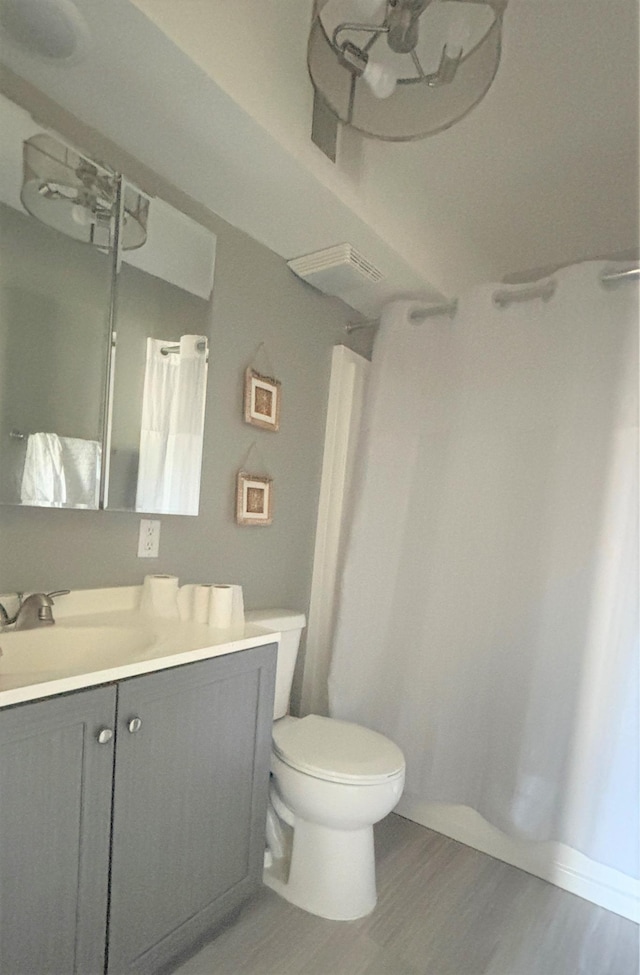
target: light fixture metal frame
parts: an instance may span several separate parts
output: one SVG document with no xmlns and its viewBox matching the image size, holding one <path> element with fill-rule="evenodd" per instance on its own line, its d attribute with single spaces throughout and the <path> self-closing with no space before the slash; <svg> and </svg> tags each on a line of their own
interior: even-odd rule
<svg viewBox="0 0 640 975">
<path fill-rule="evenodd" d="M 119 206 L 121 176 L 103 164 L 92 159 L 45 130 L 27 138 L 23 144 L 23 175 L 20 197 L 24 209 L 35 218 L 82 243 L 104 249 L 112 248 Z M 131 184 L 127 184 L 125 201 L 119 219 L 121 223 L 121 245 L 123 250 L 135 250 L 146 243 L 150 199 Z M 81 226 L 88 228 L 86 234 L 76 230 L 70 221 L 65 228 L 63 217 L 75 207 L 81 208 L 94 217 Z M 53 220 L 46 210 L 34 204 L 41 197 L 54 203 L 56 216 Z M 100 239 L 94 235 L 97 229 L 103 231 Z M 135 228 L 136 233 L 125 234 Z"/>
<path fill-rule="evenodd" d="M 313 13 L 307 52 L 307 67 L 316 96 L 339 122 L 352 128 L 367 138 L 390 142 L 405 142 L 418 141 L 448 129 L 466 117 L 482 100 L 492 86 L 500 64 L 502 48 L 501 41 L 503 16 L 509 0 L 450 0 L 448 1 L 490 7 L 494 15 L 493 23 L 475 45 L 455 58 L 449 57 L 443 47 L 440 64 L 436 72 L 426 73 L 423 69 L 415 50 L 404 52 L 410 58 L 417 73 L 416 77 L 398 77 L 397 86 L 401 92 L 405 86 L 421 85 L 429 98 L 429 92 L 443 86 L 443 72 L 450 71 L 454 77 L 458 67 L 466 62 L 495 37 L 495 54 L 491 69 L 477 93 L 463 111 L 439 124 L 414 133 L 398 135 L 374 132 L 356 123 L 353 118 L 357 84 L 363 74 L 351 56 L 345 59 L 343 48 L 338 39 L 340 34 L 346 31 L 369 33 L 374 34 L 362 48 L 362 69 L 366 65 L 370 50 L 381 35 L 389 33 L 389 9 L 404 0 L 388 0 L 384 23 L 378 25 L 345 21 L 336 27 L 329 39 L 320 15 L 328 0 L 314 0 Z M 334 55 L 336 68 L 347 73 L 350 89 L 346 113 L 338 110 L 319 82 L 314 70 L 314 46 L 319 36 Z M 427 0 L 419 16 L 428 11 L 432 0 Z M 393 94 L 389 101 L 395 100 Z"/>
</svg>

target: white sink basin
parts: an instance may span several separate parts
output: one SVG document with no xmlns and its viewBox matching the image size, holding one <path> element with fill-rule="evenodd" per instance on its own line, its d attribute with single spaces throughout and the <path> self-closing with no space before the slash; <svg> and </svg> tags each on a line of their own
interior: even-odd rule
<svg viewBox="0 0 640 975">
<path fill-rule="evenodd" d="M 62 623 L 29 630 L 0 632 L 0 675 L 70 673 L 95 672 L 113 667 L 140 656 L 154 644 L 156 637 L 151 627 L 99 626 L 66 626 Z"/>
</svg>

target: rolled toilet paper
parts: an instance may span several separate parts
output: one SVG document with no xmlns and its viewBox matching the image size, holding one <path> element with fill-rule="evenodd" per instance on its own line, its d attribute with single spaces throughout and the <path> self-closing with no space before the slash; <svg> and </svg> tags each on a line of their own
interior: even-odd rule
<svg viewBox="0 0 640 975">
<path fill-rule="evenodd" d="M 140 611 L 146 615 L 170 619 L 177 619 L 179 615 L 177 598 L 179 579 L 175 576 L 166 574 L 146 575 L 143 582 L 140 606 Z"/>
<path fill-rule="evenodd" d="M 213 584 L 216 585 L 228 585 L 233 592 L 232 599 L 231 627 L 235 630 L 244 630 L 245 620 L 243 590 L 242 586 L 238 584 Z"/>
<path fill-rule="evenodd" d="M 231 585 L 212 585 L 209 610 L 209 626 L 218 629 L 229 629 L 232 624 L 233 600 L 234 591 Z"/>
<path fill-rule="evenodd" d="M 232 627 L 244 628 L 245 621 L 244 608 L 243 590 L 241 585 L 234 584 L 231 588 L 233 589 Z"/>
<path fill-rule="evenodd" d="M 196 622 L 205 624 L 209 622 L 210 599 L 210 595 L 212 587 L 210 584 L 199 584 L 194 588 L 193 605 L 193 617 Z"/>
<path fill-rule="evenodd" d="M 195 591 L 197 587 L 195 584 L 185 584 L 179 588 L 177 599 L 179 615 L 181 621 L 191 621 L 195 619 L 194 610 L 194 601 Z"/>
</svg>

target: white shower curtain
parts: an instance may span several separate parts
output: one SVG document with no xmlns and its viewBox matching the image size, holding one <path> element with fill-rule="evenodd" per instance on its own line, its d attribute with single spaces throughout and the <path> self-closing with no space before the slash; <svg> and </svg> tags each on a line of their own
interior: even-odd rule
<svg viewBox="0 0 640 975">
<path fill-rule="evenodd" d="M 623 874 L 638 877 L 638 577 L 637 284 L 601 285 L 602 264 L 588 263 L 559 271 L 555 296 L 497 307 L 491 300 L 496 286 L 481 287 L 461 301 L 454 320 L 444 316 L 413 325 L 407 315 L 416 304 L 397 303 L 386 309 L 376 343 L 356 477 L 354 512 L 344 571 L 330 682 L 331 714 L 375 728 L 399 743 L 407 759 L 406 793 L 410 798 L 469 807 L 511 837 L 558 841 Z"/>
<path fill-rule="evenodd" d="M 136 502 L 136 511 L 198 515 L 207 369 L 206 340 L 203 336 L 182 335 L 178 351 L 163 356 L 161 349 L 175 345 L 171 342 L 148 338 L 143 400 Z"/>
</svg>

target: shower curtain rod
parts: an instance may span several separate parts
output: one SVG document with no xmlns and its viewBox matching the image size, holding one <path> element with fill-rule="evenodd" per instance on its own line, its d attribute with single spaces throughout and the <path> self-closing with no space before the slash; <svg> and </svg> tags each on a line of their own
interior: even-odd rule
<svg viewBox="0 0 640 975">
<path fill-rule="evenodd" d="M 417 324 L 431 317 L 446 314 L 453 317 L 457 308 L 457 299 L 445 304 L 417 308 L 411 311 L 409 315 L 409 320 Z M 349 322 L 344 326 L 347 333 L 366 328 L 377 328 L 380 323 L 380 318 L 373 318 L 358 322 Z"/>
<path fill-rule="evenodd" d="M 494 292 L 493 297 L 493 303 L 500 308 L 506 308 L 512 303 L 529 301 L 538 298 L 548 302 L 555 292 L 557 287 L 556 279 L 552 278 L 542 282 L 517 289 L 505 289 Z"/>
<path fill-rule="evenodd" d="M 166 356 L 172 354 L 180 354 L 180 346 L 178 343 L 177 345 L 165 346 L 160 349 L 161 355 Z M 196 349 L 199 353 L 205 351 L 206 347 L 206 340 L 200 340 L 196 345 Z"/>
<path fill-rule="evenodd" d="M 608 284 L 637 279 L 640 277 L 640 267 L 632 267 L 620 271 L 610 270 L 609 271 L 605 270 L 601 273 L 600 279 L 603 284 Z"/>
<path fill-rule="evenodd" d="M 551 278 L 538 283 L 517 290 L 505 289 L 496 291 L 493 296 L 493 302 L 499 307 L 503 308 L 514 302 L 526 301 L 539 298 L 545 301 L 549 300 L 555 292 L 557 285 L 555 278 Z M 456 313 L 458 301 L 455 299 L 446 304 L 414 309 L 409 315 L 409 319 L 416 324 L 431 317 L 447 313 L 451 318 Z M 640 267 L 635 266 L 621 270 L 603 270 L 600 275 L 600 280 L 603 285 L 616 284 L 625 281 L 637 280 L 640 276 Z M 379 318 L 372 318 L 359 322 L 350 322 L 345 325 L 345 331 L 349 334 L 360 329 L 377 328 L 380 322 Z"/>
<path fill-rule="evenodd" d="M 372 328 L 377 328 L 379 325 L 379 319 L 367 319 L 360 322 L 349 322 L 345 324 L 344 329 L 349 334 L 358 330 Z"/>
<path fill-rule="evenodd" d="M 553 296 L 557 287 L 557 282 L 555 278 L 550 278 L 518 290 L 505 289 L 495 292 L 493 296 L 494 304 L 503 308 L 514 302 L 526 301 L 537 298 L 547 301 Z M 635 266 L 621 270 L 607 269 L 603 270 L 600 275 L 600 283 L 606 286 L 637 279 L 640 275 L 640 267 Z"/>
</svg>

